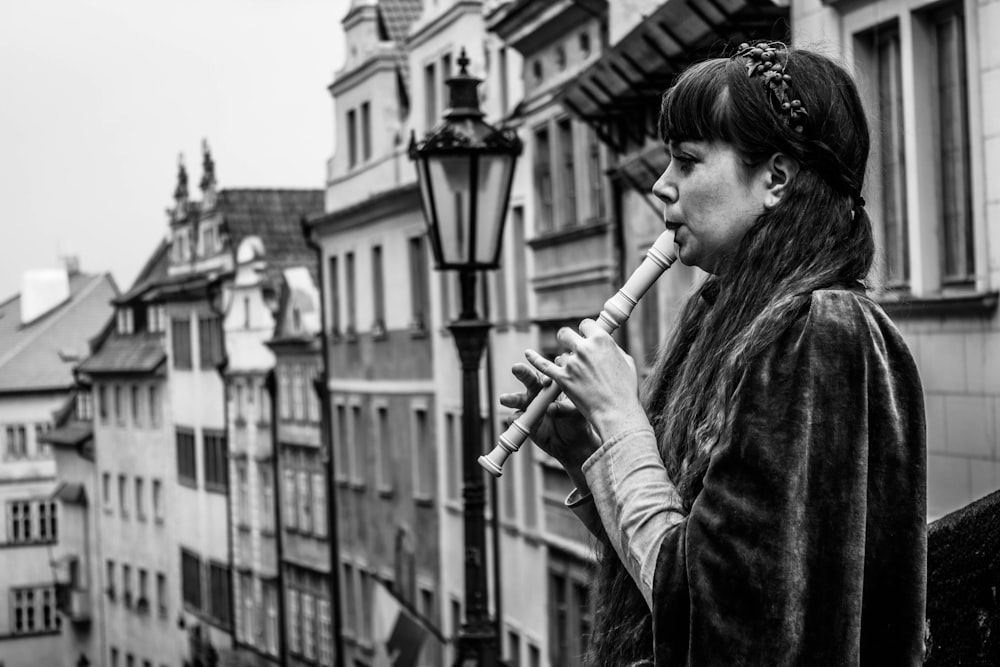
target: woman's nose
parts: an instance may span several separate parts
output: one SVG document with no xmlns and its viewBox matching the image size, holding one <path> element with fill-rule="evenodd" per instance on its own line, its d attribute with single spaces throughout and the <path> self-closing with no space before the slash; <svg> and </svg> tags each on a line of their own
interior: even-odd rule
<svg viewBox="0 0 1000 667">
<path fill-rule="evenodd" d="M 653 194 L 665 203 L 669 204 L 674 203 L 677 199 L 677 189 L 667 177 L 669 168 L 662 172 L 660 176 L 654 184 L 652 190 Z"/>
</svg>

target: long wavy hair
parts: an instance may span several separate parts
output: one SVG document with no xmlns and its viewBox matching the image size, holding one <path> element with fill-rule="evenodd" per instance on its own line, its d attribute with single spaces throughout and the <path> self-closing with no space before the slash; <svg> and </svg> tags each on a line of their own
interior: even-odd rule
<svg viewBox="0 0 1000 667">
<path fill-rule="evenodd" d="M 795 159 L 800 167 L 777 205 L 761 214 L 740 243 L 725 273 L 707 279 L 689 298 L 667 343 L 661 348 L 643 391 L 645 406 L 656 435 L 661 455 L 689 513 L 700 492 L 711 454 L 731 433 L 741 382 L 751 364 L 807 307 L 813 290 L 865 281 L 874 259 L 872 225 L 860 199 L 869 151 L 869 128 L 855 82 L 843 66 L 816 52 L 789 48 L 785 70 L 792 78 L 791 87 L 809 113 L 802 133 L 790 128 L 761 76 L 748 76 L 745 57 L 712 59 L 690 67 L 663 96 L 659 126 L 662 140 L 723 142 L 735 148 L 748 168 L 761 164 L 778 152 Z M 596 614 L 585 665 L 595 667 L 652 665 L 653 640 L 650 615 L 638 589 L 605 538 L 601 547 L 595 580 Z"/>
</svg>

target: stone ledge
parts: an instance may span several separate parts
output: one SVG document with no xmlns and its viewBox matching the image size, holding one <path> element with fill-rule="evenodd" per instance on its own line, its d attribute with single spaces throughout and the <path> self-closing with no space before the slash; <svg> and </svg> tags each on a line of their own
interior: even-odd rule
<svg viewBox="0 0 1000 667">
<path fill-rule="evenodd" d="M 928 534 L 928 590 L 927 613 L 930 635 L 925 665 L 947 667 L 962 665 L 986 667 L 1000 665 L 1000 490 L 930 524 Z"/>
</svg>

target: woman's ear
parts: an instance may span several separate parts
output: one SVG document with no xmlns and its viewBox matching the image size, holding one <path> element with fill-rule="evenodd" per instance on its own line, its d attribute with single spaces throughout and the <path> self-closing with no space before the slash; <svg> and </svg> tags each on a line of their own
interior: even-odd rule
<svg viewBox="0 0 1000 667">
<path fill-rule="evenodd" d="M 790 184 L 800 170 L 798 161 L 782 153 L 775 153 L 765 164 L 765 184 L 764 205 L 766 209 L 771 209 L 776 206 L 787 191 Z"/>
</svg>

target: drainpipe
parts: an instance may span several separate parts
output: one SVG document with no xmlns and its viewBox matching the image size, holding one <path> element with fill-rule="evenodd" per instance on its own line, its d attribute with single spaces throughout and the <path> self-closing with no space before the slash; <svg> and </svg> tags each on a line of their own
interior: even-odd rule
<svg viewBox="0 0 1000 667">
<path fill-rule="evenodd" d="M 320 290 L 320 331 L 318 335 L 321 343 L 321 375 L 314 379 L 314 387 L 321 404 L 321 450 L 326 453 L 327 462 L 326 476 L 327 532 L 330 542 L 330 590 L 334 640 L 335 665 L 346 666 L 342 631 L 343 619 L 341 601 L 340 562 L 338 511 L 334 481 L 336 472 L 333 451 L 332 421 L 329 385 L 330 376 L 329 361 L 329 344 L 326 330 L 327 322 L 325 291 L 325 269 L 322 248 L 315 240 L 307 219 L 303 216 L 300 221 L 303 236 L 308 246 L 315 251 Z"/>
</svg>

